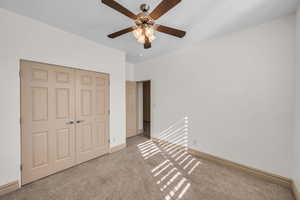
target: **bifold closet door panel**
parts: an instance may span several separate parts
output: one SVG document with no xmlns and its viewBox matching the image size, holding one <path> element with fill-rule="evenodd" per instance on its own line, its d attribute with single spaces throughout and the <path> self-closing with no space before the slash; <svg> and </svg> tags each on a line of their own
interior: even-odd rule
<svg viewBox="0 0 300 200">
<path fill-rule="evenodd" d="M 73 166 L 75 163 L 75 126 L 69 123 L 75 118 L 75 73 L 74 69 L 67 68 L 46 64 L 28 61 L 21 61 L 21 134 L 22 184 L 25 184 L 67 168 Z"/>
<path fill-rule="evenodd" d="M 109 152 L 108 132 L 109 98 L 109 76 L 106 74 L 81 70 L 76 70 L 76 117 L 77 121 L 76 126 L 76 141 L 77 163 L 85 162 L 86 161 L 102 155 Z"/>
</svg>

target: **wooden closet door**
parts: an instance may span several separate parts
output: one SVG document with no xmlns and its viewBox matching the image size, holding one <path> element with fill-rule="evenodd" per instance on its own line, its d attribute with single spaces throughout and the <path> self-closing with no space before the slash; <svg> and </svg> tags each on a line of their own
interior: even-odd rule
<svg viewBox="0 0 300 200">
<path fill-rule="evenodd" d="M 137 127 L 137 86 L 136 82 L 130 81 L 126 81 L 126 137 L 130 137 L 134 136 L 138 134 Z"/>
<path fill-rule="evenodd" d="M 74 120 L 75 115 L 74 76 L 75 78 L 74 70 L 72 69 L 46 64 L 28 61 L 21 61 L 21 136 L 22 184 L 25 184 L 72 166 L 75 164 L 75 126 L 69 123 Z"/>
<path fill-rule="evenodd" d="M 106 74 L 80 70 L 76 70 L 76 119 L 79 121 L 76 124 L 76 143 L 77 159 L 77 163 L 81 163 L 109 152 L 108 131 L 108 120 L 109 111 L 108 107 L 109 99 L 109 76 Z"/>
</svg>

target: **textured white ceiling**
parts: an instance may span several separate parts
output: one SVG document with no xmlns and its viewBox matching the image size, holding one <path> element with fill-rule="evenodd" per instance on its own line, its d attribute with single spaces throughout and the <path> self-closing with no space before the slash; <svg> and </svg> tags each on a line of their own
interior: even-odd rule
<svg viewBox="0 0 300 200">
<path fill-rule="evenodd" d="M 106 35 L 119 30 L 134 25 L 133 21 L 125 16 L 102 4 L 100 0 L 0 0 L 0 7 L 7 9 L 20 14 L 33 18 L 62 29 L 82 36 L 86 38 L 105 45 L 122 50 L 126 52 L 128 61 L 134 63 L 143 61 L 152 57 L 161 55 L 198 41 L 245 28 L 253 25 L 260 24 L 272 19 L 295 12 L 300 0 L 182 0 L 182 2 L 158 20 L 157 23 L 181 29 L 187 31 L 186 37 L 182 39 L 177 38 L 160 33 L 156 33 L 157 38 L 153 43 L 151 49 L 144 50 L 142 45 L 136 42 L 132 34 L 130 33 L 115 39 L 109 39 Z M 134 13 L 139 13 L 139 4 L 144 3 L 149 4 L 152 10 L 161 0 L 116 0 Z"/>
</svg>

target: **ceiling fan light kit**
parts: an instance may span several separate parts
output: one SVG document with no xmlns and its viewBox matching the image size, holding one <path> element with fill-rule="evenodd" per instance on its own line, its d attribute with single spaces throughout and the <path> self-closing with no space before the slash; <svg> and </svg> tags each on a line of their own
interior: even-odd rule
<svg viewBox="0 0 300 200">
<path fill-rule="evenodd" d="M 136 38 L 138 42 L 144 44 L 145 49 L 151 48 L 151 44 L 156 38 L 154 34 L 154 30 L 167 34 L 177 37 L 181 38 L 185 36 L 186 32 L 181 30 L 176 29 L 161 25 L 154 24 L 156 20 L 171 9 L 178 4 L 182 0 L 164 0 L 149 14 L 148 12 L 150 8 L 148 4 L 141 4 L 140 9 L 142 12 L 136 15 L 118 3 L 114 0 L 102 0 L 102 3 L 120 12 L 133 20 L 136 26 L 130 27 L 108 35 L 109 38 L 115 38 L 124 34 L 131 32 L 133 32 L 134 37 Z"/>
<path fill-rule="evenodd" d="M 138 42 L 144 44 L 146 40 L 146 37 L 150 40 L 148 41 L 152 43 L 156 38 L 154 35 L 154 33 L 153 28 L 147 25 L 142 25 L 137 27 L 136 27 L 134 31 L 133 30 L 133 35 L 134 35 Z"/>
</svg>

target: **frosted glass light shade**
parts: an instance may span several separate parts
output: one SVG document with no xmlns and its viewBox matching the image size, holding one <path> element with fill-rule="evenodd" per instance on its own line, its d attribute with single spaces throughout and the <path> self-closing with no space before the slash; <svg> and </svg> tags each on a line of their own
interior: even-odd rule
<svg viewBox="0 0 300 200">
<path fill-rule="evenodd" d="M 137 40 L 138 42 L 144 44 L 145 42 L 145 36 L 141 35 Z"/>
<path fill-rule="evenodd" d="M 133 32 L 133 33 L 136 39 L 138 39 L 143 33 L 143 31 L 141 27 L 136 28 Z"/>
<path fill-rule="evenodd" d="M 151 42 L 157 38 L 154 35 L 154 31 L 152 27 L 146 26 L 140 26 L 136 28 L 133 32 L 134 37 L 136 38 L 138 42 L 144 44 L 145 42 L 145 36 L 147 36 L 148 37 L 150 42 Z"/>
</svg>

